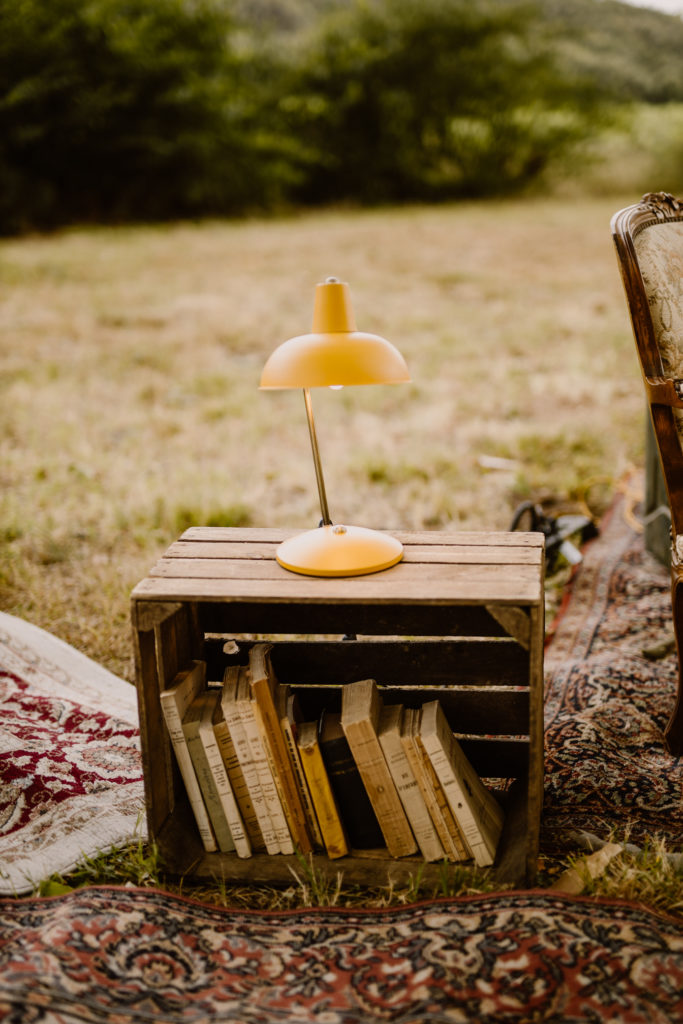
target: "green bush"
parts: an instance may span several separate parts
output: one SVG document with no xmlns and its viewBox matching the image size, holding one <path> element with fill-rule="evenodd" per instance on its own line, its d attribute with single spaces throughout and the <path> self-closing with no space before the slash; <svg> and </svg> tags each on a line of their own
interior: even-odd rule
<svg viewBox="0 0 683 1024">
<path fill-rule="evenodd" d="M 252 117 L 259 67 L 238 57 L 231 43 L 233 27 L 224 4 L 205 0 L 189 3 L 179 0 L 1 0 L 0 5 L 0 230 L 7 232 L 29 227 L 47 227 L 75 220 L 110 221 L 133 217 L 156 218 L 211 212 L 233 212 L 272 199 L 274 186 L 268 152 L 272 140 L 259 134 Z"/>
<path fill-rule="evenodd" d="M 576 142 L 596 130 L 597 95 L 588 84 L 561 74 L 555 63 L 550 35 L 533 4 L 479 2 L 468 0 L 361 0 L 323 20 L 316 35 L 294 62 L 290 84 L 279 106 L 291 133 L 298 137 L 309 160 L 300 196 L 308 201 L 355 199 L 372 202 L 494 194 L 515 191 L 537 179 L 551 163 L 564 156 Z"/>
</svg>

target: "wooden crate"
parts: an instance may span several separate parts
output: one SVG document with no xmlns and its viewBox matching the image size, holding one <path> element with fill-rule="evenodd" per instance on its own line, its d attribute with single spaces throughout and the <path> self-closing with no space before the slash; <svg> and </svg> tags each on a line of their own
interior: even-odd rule
<svg viewBox="0 0 683 1024">
<path fill-rule="evenodd" d="M 386 703 L 421 704 L 438 696 L 453 729 L 478 773 L 487 780 L 512 780 L 505 792 L 506 821 L 494 870 L 502 881 L 531 885 L 535 881 L 543 782 L 543 721 L 544 555 L 542 534 L 534 533 L 398 533 L 404 547 L 403 561 L 384 572 L 358 577 L 313 579 L 280 568 L 273 554 L 286 531 L 219 528 L 191 528 L 171 547 L 131 595 L 148 827 L 172 872 L 185 876 L 289 883 L 288 863 L 297 866 L 296 858 L 260 854 L 247 859 L 203 850 L 161 715 L 159 693 L 192 658 L 206 658 L 211 680 L 220 680 L 228 661 L 246 662 L 252 638 L 266 636 L 274 642 L 273 663 L 280 681 L 295 685 L 307 716 L 313 717 L 324 707 L 339 707 L 341 685 L 362 678 L 375 677 Z M 378 884 L 378 860 L 357 854 L 330 862 L 322 853 L 314 857 L 315 866 L 343 872 L 347 881 Z M 385 875 L 398 882 L 415 873 L 421 858 L 387 859 Z M 437 876 L 439 865 L 425 865 L 423 877 Z"/>
</svg>

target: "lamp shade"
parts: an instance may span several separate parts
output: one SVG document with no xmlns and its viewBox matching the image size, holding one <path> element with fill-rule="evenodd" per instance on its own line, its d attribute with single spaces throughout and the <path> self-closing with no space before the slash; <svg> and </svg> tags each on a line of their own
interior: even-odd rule
<svg viewBox="0 0 683 1024">
<path fill-rule="evenodd" d="M 410 376 L 406 363 L 398 349 L 382 337 L 356 330 L 348 285 L 331 277 L 325 282 L 316 286 L 312 333 L 291 338 L 278 347 L 270 356 L 263 369 L 260 384 L 261 389 L 303 388 L 409 382 Z"/>
</svg>

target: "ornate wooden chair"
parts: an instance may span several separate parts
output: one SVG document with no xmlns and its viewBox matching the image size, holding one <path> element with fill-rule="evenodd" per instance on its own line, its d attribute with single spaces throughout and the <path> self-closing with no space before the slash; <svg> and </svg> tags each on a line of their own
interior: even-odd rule
<svg viewBox="0 0 683 1024">
<path fill-rule="evenodd" d="M 611 229 L 628 304 L 650 412 L 671 514 L 671 573 L 673 622 L 678 656 L 679 676 L 677 700 L 664 735 L 668 750 L 675 755 L 683 754 L 683 215 L 683 201 L 667 193 L 647 193 L 641 201 L 618 212 L 612 218 Z"/>
</svg>

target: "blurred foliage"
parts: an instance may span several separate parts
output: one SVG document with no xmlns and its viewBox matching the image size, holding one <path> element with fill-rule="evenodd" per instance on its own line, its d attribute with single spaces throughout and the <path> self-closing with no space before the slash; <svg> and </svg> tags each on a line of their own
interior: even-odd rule
<svg viewBox="0 0 683 1024">
<path fill-rule="evenodd" d="M 374 202 L 510 193 L 532 185 L 601 128 L 610 105 L 638 100 L 657 103 L 683 100 L 683 20 L 607 0 L 331 0 L 105 0 L 0 0 L 0 232 L 7 234 L 83 221 L 102 222 L 234 214 L 272 209 L 286 202 L 311 203 L 339 200 Z"/>
<path fill-rule="evenodd" d="M 0 0 L 0 224 L 5 232 L 36 226 L 46 227 L 74 220 L 110 221 L 137 216 L 150 219 L 190 215 L 210 210 L 237 211 L 272 199 L 270 181 L 260 174 L 261 167 L 273 175 L 278 162 L 258 124 L 263 76 L 258 57 L 239 55 L 231 44 L 233 28 L 226 6 L 201 0 L 124 0 Z"/>
<path fill-rule="evenodd" d="M 621 101 L 637 101 L 656 104 L 683 101 L 683 19 L 645 7 L 638 7 L 612 0 L 544 0 L 542 10 L 558 39 L 562 65 L 572 72 L 588 75 L 602 91 Z"/>
<path fill-rule="evenodd" d="M 279 106 L 293 136 L 306 141 L 308 165 L 299 195 L 305 201 L 356 200 L 371 202 L 487 195 L 516 191 L 538 178 L 552 161 L 562 157 L 570 147 L 597 130 L 600 97 L 591 81 L 557 69 L 553 53 L 553 36 L 534 3 L 473 3 L 467 0 L 394 0 L 390 3 L 357 2 L 323 20 L 293 61 L 293 74 Z"/>
</svg>

